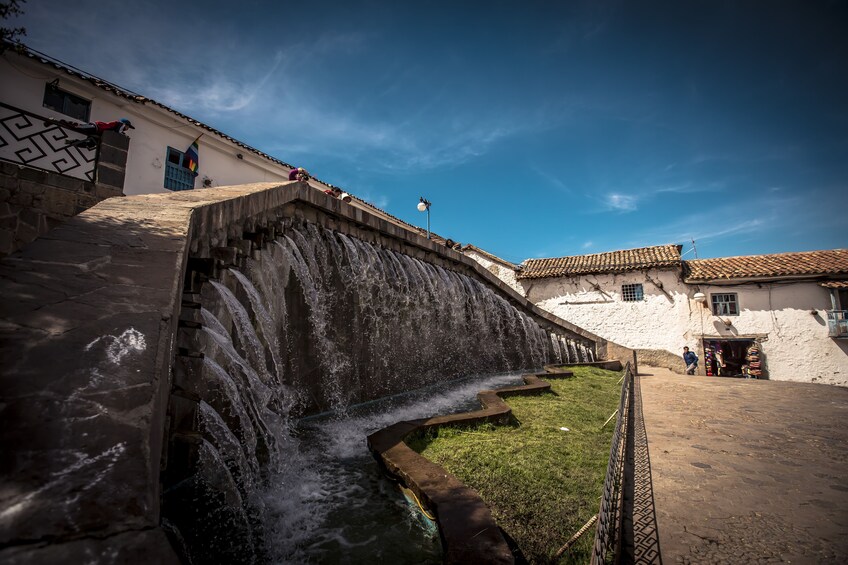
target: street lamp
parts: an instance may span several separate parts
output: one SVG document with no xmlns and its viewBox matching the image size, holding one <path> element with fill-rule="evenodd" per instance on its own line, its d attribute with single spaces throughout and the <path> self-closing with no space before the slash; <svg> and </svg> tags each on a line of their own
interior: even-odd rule
<svg viewBox="0 0 848 565">
<path fill-rule="evenodd" d="M 430 239 L 430 211 L 431 203 L 422 196 L 416 208 L 421 212 L 427 211 L 427 238 Z"/>
</svg>

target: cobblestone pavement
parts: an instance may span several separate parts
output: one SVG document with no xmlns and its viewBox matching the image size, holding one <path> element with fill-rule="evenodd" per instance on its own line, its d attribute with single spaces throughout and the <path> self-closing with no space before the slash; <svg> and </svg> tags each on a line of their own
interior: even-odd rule
<svg viewBox="0 0 848 565">
<path fill-rule="evenodd" d="M 662 560 L 667 564 L 810 563 L 848 563 L 848 389 L 828 385 L 675 375 L 666 369 L 642 367 L 640 380 Z"/>
</svg>

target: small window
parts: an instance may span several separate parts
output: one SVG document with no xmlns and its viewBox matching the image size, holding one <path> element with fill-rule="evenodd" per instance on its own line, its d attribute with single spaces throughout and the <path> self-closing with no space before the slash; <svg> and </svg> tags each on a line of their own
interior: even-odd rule
<svg viewBox="0 0 848 565">
<path fill-rule="evenodd" d="M 56 86 L 48 83 L 45 87 L 43 106 L 71 117 L 84 122 L 88 122 L 90 114 L 91 102 L 78 96 L 62 90 Z"/>
<path fill-rule="evenodd" d="M 192 190 L 194 187 L 194 180 L 197 175 L 184 166 L 185 157 L 184 153 L 168 146 L 165 168 L 164 188 L 175 191 Z"/>
<path fill-rule="evenodd" d="M 641 283 L 637 283 L 635 284 L 626 284 L 622 285 L 622 299 L 625 301 L 639 301 L 643 300 L 643 287 Z"/>
<path fill-rule="evenodd" d="M 736 293 L 725 293 L 721 294 L 712 294 L 711 297 L 713 314 L 717 316 L 734 315 L 738 315 L 739 313 L 737 295 Z"/>
</svg>

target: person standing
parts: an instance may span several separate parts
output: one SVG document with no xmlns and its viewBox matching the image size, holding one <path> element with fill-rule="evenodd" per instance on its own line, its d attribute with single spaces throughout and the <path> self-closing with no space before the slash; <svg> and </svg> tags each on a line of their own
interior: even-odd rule
<svg viewBox="0 0 848 565">
<path fill-rule="evenodd" d="M 683 359 L 686 365 L 686 374 L 690 375 L 694 375 L 698 365 L 698 358 L 696 354 L 692 352 L 690 352 L 688 346 L 683 347 Z"/>
</svg>

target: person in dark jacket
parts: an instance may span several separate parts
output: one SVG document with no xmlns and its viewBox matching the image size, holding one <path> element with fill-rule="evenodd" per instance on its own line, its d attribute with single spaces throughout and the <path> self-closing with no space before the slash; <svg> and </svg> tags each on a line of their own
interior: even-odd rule
<svg viewBox="0 0 848 565">
<path fill-rule="evenodd" d="M 690 375 L 694 375 L 698 365 L 698 357 L 694 353 L 689 351 L 689 349 L 686 345 L 683 349 L 683 359 L 686 365 L 686 374 Z"/>
</svg>

